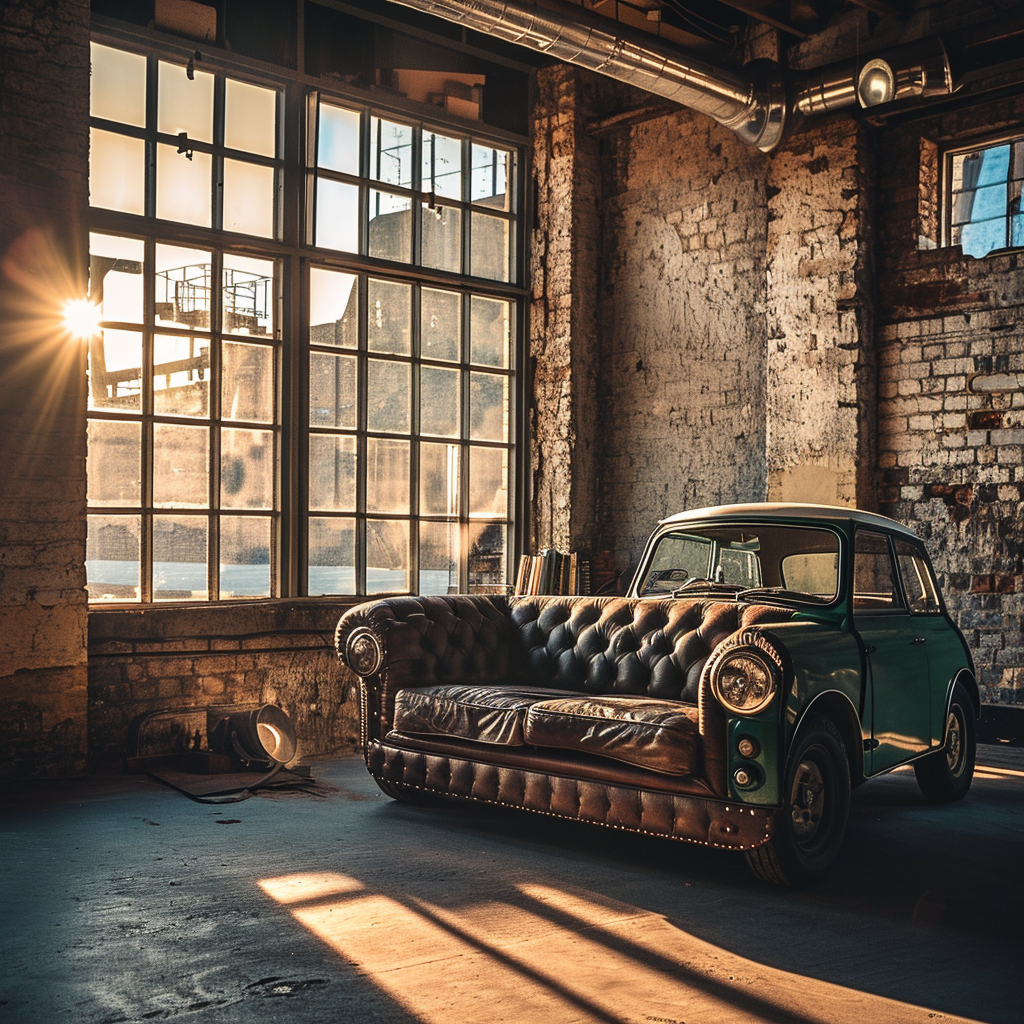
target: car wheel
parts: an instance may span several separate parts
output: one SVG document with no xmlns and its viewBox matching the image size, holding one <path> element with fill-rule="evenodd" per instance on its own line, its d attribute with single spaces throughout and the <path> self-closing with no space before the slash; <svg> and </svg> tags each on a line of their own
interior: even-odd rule
<svg viewBox="0 0 1024 1024">
<path fill-rule="evenodd" d="M 954 687 L 945 725 L 945 740 L 941 749 L 920 759 L 913 764 L 919 788 L 927 800 L 934 803 L 955 802 L 965 796 L 972 783 L 976 752 L 976 728 L 974 707 L 964 687 L 958 682 Z"/>
<path fill-rule="evenodd" d="M 819 877 L 828 870 L 841 848 L 849 815 L 851 789 L 849 767 L 841 736 L 831 719 L 811 713 L 804 722 L 791 749 L 785 780 L 785 804 L 775 818 L 772 837 L 767 843 L 746 853 L 747 862 L 754 874 L 766 881 L 782 885 L 794 885 Z"/>
</svg>

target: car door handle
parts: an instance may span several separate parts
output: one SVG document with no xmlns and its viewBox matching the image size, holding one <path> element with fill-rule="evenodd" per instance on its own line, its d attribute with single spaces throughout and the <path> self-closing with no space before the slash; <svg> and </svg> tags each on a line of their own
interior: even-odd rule
<svg viewBox="0 0 1024 1024">
<path fill-rule="evenodd" d="M 925 637 L 916 637 L 910 641 L 911 645 L 915 645 L 924 644 L 927 638 Z"/>
</svg>

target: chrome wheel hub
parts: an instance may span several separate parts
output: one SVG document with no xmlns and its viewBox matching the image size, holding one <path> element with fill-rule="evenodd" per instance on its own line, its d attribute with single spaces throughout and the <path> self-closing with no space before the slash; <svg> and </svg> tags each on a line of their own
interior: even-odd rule
<svg viewBox="0 0 1024 1024">
<path fill-rule="evenodd" d="M 790 796 L 791 812 L 794 833 L 797 839 L 804 842 L 813 839 L 820 826 L 825 807 L 825 783 L 819 766 L 815 760 L 805 759 L 797 767 Z"/>
</svg>

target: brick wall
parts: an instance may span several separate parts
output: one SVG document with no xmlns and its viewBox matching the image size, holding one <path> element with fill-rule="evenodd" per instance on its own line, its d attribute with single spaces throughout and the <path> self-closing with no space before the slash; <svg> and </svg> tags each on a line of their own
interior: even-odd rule
<svg viewBox="0 0 1024 1024">
<path fill-rule="evenodd" d="M 600 521 L 607 547 L 614 547 L 619 571 L 635 567 L 647 536 L 659 518 L 688 507 L 765 497 L 766 194 L 763 157 L 707 118 L 681 110 L 608 134 L 604 161 L 603 244 L 601 255 L 601 442 Z"/>
<path fill-rule="evenodd" d="M 1024 97 L 976 106 L 888 131 L 881 142 L 893 159 L 882 166 L 879 229 L 884 239 L 880 264 L 879 395 L 879 463 L 882 481 L 882 511 L 922 531 L 944 580 L 947 603 L 963 629 L 976 658 L 984 701 L 1024 704 L 1024 386 L 1024 257 L 1013 253 L 976 259 L 963 256 L 958 248 L 936 248 L 938 223 L 932 210 L 939 209 L 937 158 L 943 148 L 1001 133 L 1024 131 Z M 981 392 L 979 374 L 1000 388 Z"/>
<path fill-rule="evenodd" d="M 84 588 L 85 524 L 85 379 L 82 347 L 60 328 L 62 300 L 83 294 L 85 257 L 84 213 L 87 202 L 89 6 L 85 0 L 9 0 L 0 7 L 0 363 L 0 643 L 0 778 L 22 775 L 68 775 L 84 769 L 86 749 L 86 598 Z"/>
<path fill-rule="evenodd" d="M 229 704 L 275 704 L 283 708 L 296 728 L 299 755 L 351 752 L 358 742 L 359 730 L 355 692 L 356 677 L 341 665 L 333 649 L 333 630 L 344 608 L 343 604 L 277 601 L 187 608 L 149 608 L 130 611 L 94 611 L 89 618 L 89 746 L 92 763 L 115 762 L 136 752 L 129 748 L 134 726 L 142 716 L 163 710 Z"/>
</svg>

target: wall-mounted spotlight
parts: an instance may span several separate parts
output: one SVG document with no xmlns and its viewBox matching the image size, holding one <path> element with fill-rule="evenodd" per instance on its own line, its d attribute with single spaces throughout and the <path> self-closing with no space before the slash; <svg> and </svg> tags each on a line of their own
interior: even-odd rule
<svg viewBox="0 0 1024 1024">
<path fill-rule="evenodd" d="M 887 61 L 879 58 L 868 61 L 860 70 L 857 80 L 857 98 L 861 107 L 867 108 L 892 101 L 896 91 L 896 79 L 892 68 Z"/>
</svg>

